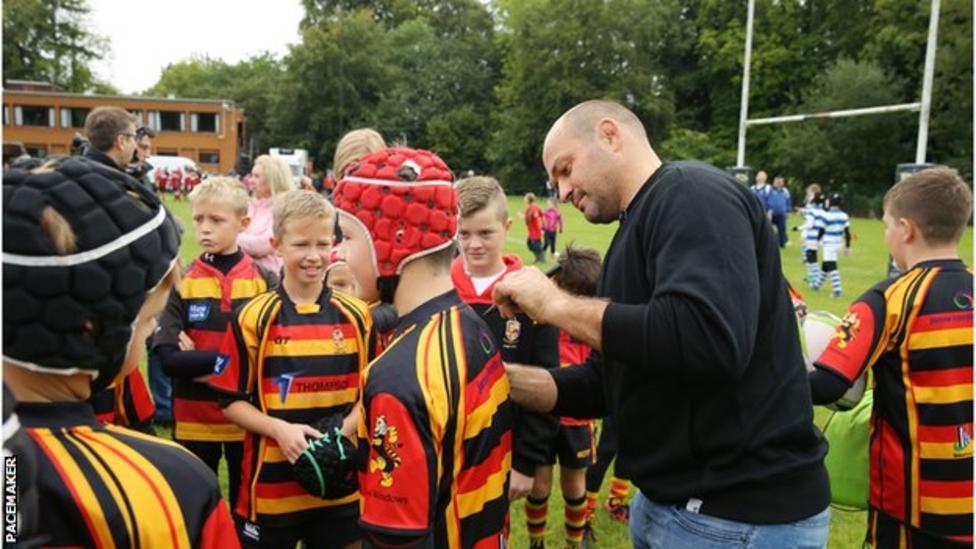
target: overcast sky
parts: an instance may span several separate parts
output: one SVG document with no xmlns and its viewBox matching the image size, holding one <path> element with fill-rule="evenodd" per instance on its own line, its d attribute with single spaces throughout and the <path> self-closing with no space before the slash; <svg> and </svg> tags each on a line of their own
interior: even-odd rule
<svg viewBox="0 0 976 549">
<path fill-rule="evenodd" d="M 299 0 L 89 0 L 91 30 L 109 39 L 111 44 L 102 61 L 95 63 L 96 73 L 126 94 L 141 92 L 155 84 L 165 65 L 189 58 L 192 54 L 203 54 L 233 63 L 263 51 L 284 54 L 288 45 L 298 42 L 298 24 L 303 14 Z"/>
</svg>

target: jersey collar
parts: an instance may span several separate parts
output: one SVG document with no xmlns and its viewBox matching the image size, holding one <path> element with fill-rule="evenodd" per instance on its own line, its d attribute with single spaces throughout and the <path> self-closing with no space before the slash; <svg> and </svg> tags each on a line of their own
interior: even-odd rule
<svg viewBox="0 0 976 549">
<path fill-rule="evenodd" d="M 81 426 L 89 426 L 94 427 L 100 425 L 96 418 L 92 406 L 86 402 L 52 402 L 48 403 L 32 402 L 19 402 L 16 409 L 21 425 L 27 428 L 61 428 Z"/>
</svg>

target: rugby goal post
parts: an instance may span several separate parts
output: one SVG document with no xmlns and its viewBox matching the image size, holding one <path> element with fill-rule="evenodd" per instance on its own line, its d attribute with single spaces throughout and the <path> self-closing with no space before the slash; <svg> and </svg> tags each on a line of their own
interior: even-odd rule
<svg viewBox="0 0 976 549">
<path fill-rule="evenodd" d="M 928 134 L 940 6 L 940 0 L 931 0 L 931 7 L 924 68 L 921 100 L 917 102 L 803 114 L 799 114 L 750 119 L 748 117 L 749 91 L 755 0 L 748 0 L 746 33 L 738 137 L 736 169 L 747 169 L 745 162 L 746 135 L 748 126 L 797 122 L 813 119 L 825 119 L 880 114 L 903 111 L 919 111 L 919 126 L 916 149 L 915 164 L 924 166 L 926 159 Z"/>
</svg>

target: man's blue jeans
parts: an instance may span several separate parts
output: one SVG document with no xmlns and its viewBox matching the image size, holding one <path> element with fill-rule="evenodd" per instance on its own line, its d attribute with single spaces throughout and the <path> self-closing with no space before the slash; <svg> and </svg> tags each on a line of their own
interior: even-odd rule
<svg viewBox="0 0 976 549">
<path fill-rule="evenodd" d="M 629 525 L 632 542 L 635 549 L 667 549 L 680 548 L 701 549 L 736 548 L 761 549 L 823 549 L 826 545 L 829 531 L 830 515 L 829 508 L 809 518 L 791 523 L 770 525 L 742 523 L 687 511 L 684 507 L 671 504 L 660 504 L 650 501 L 639 490 L 631 503 Z"/>
</svg>

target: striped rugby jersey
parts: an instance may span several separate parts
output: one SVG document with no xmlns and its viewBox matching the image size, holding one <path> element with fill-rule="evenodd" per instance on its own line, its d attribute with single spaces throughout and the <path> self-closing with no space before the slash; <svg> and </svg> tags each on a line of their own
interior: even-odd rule
<svg viewBox="0 0 976 549">
<path fill-rule="evenodd" d="M 826 211 L 821 211 L 815 223 L 817 229 L 824 228 L 824 234 L 821 243 L 824 247 L 835 247 L 839 248 L 845 245 L 844 233 L 845 229 L 849 227 L 849 215 L 838 208 L 832 208 Z"/>
<path fill-rule="evenodd" d="M 361 463 L 360 490 L 362 495 L 360 523 L 370 537 L 422 538 L 433 547 L 474 548 L 483 549 L 505 547 L 504 534 L 509 503 L 507 495 L 511 458 L 511 405 L 509 387 L 499 349 L 487 325 L 452 290 L 427 302 L 401 318 L 394 339 L 383 354 L 370 364 L 363 377 L 363 413 L 359 426 L 360 454 L 368 458 Z"/>
<path fill-rule="evenodd" d="M 802 213 L 804 221 L 800 228 L 803 241 L 803 245 L 805 249 L 815 249 L 819 246 L 818 237 L 818 229 L 821 225 L 820 219 L 824 212 L 823 208 L 818 204 L 809 204 L 803 208 Z"/>
<path fill-rule="evenodd" d="M 36 449 L 41 528 L 49 537 L 46 547 L 149 548 L 155 547 L 219 549 L 239 547 L 232 519 L 220 494 L 216 476 L 206 465 L 178 444 L 113 425 L 105 425 L 98 422 L 89 403 L 20 403 L 16 411 Z"/>
<path fill-rule="evenodd" d="M 89 403 L 93 406 L 98 422 L 109 423 L 146 432 L 151 432 L 151 421 L 156 410 L 155 405 L 141 370 L 137 368 L 122 378 L 117 380 L 110 386 L 90 396 Z"/>
<path fill-rule="evenodd" d="M 959 260 L 923 261 L 897 279 L 882 282 L 864 294 L 850 307 L 830 344 L 815 363 L 853 383 L 865 366 L 873 368 L 874 396 L 870 449 L 870 498 L 869 537 L 875 547 L 913 546 L 913 535 L 972 543 L 973 529 L 973 273 Z"/>
<path fill-rule="evenodd" d="M 365 303 L 349 295 L 325 288 L 316 304 L 295 304 L 282 287 L 256 297 L 241 308 L 229 326 L 209 385 L 233 399 L 246 399 L 264 414 L 292 423 L 313 424 L 329 415 L 347 415 L 359 398 L 359 377 L 375 347 L 370 314 Z M 241 488 L 234 513 L 260 525 L 287 525 L 322 516 L 324 510 L 355 516 L 358 492 L 332 501 L 310 495 L 294 478 L 291 466 L 273 438 L 249 432 L 245 439 Z"/>
<path fill-rule="evenodd" d="M 202 256 L 196 258 L 184 275 L 180 285 L 172 291 L 167 308 L 160 319 L 160 330 L 153 340 L 155 345 L 179 345 L 179 331 L 184 331 L 193 340 L 197 351 L 218 351 L 234 311 L 255 296 L 267 290 L 273 282 L 273 276 L 267 274 L 248 256 L 238 251 L 239 261 L 225 274 Z M 240 441 L 244 439 L 244 430 L 225 419 L 218 403 L 218 393 L 202 383 L 183 377 L 173 377 L 173 399 L 174 439 L 184 441 Z"/>
</svg>

